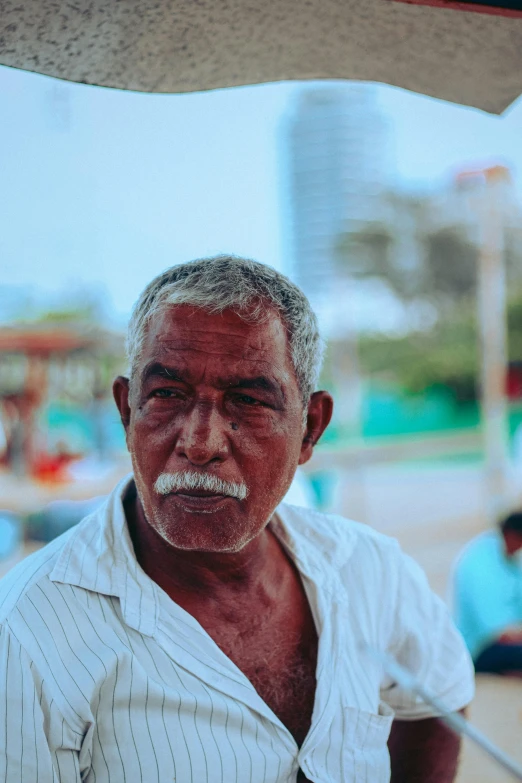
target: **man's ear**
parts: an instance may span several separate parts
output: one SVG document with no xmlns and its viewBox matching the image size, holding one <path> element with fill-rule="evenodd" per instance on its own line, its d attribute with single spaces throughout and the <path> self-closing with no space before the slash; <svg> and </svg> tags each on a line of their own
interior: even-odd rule
<svg viewBox="0 0 522 783">
<path fill-rule="evenodd" d="M 312 394 L 308 405 L 307 422 L 301 448 L 301 452 L 298 465 L 302 465 L 312 457 L 313 449 L 328 425 L 331 419 L 333 411 L 333 400 L 330 394 L 325 391 L 317 391 Z"/>
<path fill-rule="evenodd" d="M 130 415 L 131 411 L 129 401 L 130 390 L 129 383 L 129 379 L 122 376 L 118 376 L 113 383 L 113 396 L 120 414 L 121 420 L 126 433 L 130 422 Z"/>
</svg>

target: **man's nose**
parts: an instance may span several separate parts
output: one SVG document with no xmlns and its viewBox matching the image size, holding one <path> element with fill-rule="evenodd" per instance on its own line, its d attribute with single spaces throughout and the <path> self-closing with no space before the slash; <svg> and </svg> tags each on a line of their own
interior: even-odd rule
<svg viewBox="0 0 522 783">
<path fill-rule="evenodd" d="M 230 444 L 226 432 L 226 423 L 223 417 L 214 404 L 205 402 L 200 402 L 194 404 L 184 417 L 180 428 L 174 450 L 176 456 L 185 458 L 194 465 L 202 466 L 214 461 L 224 461 L 229 454 Z"/>
</svg>

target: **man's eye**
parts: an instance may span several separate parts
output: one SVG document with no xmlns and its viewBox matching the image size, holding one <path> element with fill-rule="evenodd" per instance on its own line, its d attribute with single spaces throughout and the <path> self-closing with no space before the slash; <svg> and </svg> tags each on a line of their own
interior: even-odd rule
<svg viewBox="0 0 522 783">
<path fill-rule="evenodd" d="M 236 400 L 242 404 L 259 406 L 262 405 L 262 402 L 248 395 L 237 395 Z"/>
<path fill-rule="evenodd" d="M 151 396 L 155 397 L 164 398 L 170 398 L 179 396 L 179 392 L 175 389 L 165 388 L 159 388 L 161 389 L 156 389 L 152 392 Z"/>
</svg>

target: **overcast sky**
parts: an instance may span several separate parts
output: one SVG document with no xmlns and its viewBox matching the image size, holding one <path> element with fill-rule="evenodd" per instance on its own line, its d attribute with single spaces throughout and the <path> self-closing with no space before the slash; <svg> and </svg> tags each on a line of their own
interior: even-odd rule
<svg viewBox="0 0 522 783">
<path fill-rule="evenodd" d="M 1 285 L 21 289 L 31 286 L 37 295 L 99 287 L 117 318 L 124 319 L 144 285 L 159 271 L 173 263 L 223 250 L 248 255 L 285 270 L 286 228 L 284 129 L 286 118 L 300 83 L 287 83 L 177 96 L 135 94 L 68 83 L 0 66 L 0 251 Z M 502 118 L 381 85 L 376 88 L 379 102 L 389 119 L 393 135 L 393 175 L 399 184 L 414 187 L 436 187 L 456 167 L 502 161 L 511 166 L 520 184 L 522 171 L 522 101 L 518 101 Z"/>
</svg>

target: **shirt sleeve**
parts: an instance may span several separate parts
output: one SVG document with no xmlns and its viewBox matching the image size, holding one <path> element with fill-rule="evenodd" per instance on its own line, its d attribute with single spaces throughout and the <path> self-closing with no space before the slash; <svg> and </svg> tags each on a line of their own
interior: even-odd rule
<svg viewBox="0 0 522 783">
<path fill-rule="evenodd" d="M 68 725 L 58 709 L 54 700 L 49 698 L 34 666 L 26 652 L 6 626 L 0 628 L 0 780 L 13 783 L 80 783 L 79 750 L 82 737 Z"/>
<path fill-rule="evenodd" d="M 446 605 L 431 589 L 424 573 L 415 561 L 400 550 L 397 565 L 399 572 L 397 601 L 394 626 L 387 652 L 428 691 L 443 702 L 449 711 L 456 711 L 468 705 L 474 696 L 474 671 L 472 662 L 463 640 L 452 620 Z M 381 697 L 395 712 L 397 718 L 403 720 L 416 720 L 440 715 L 419 697 L 405 690 L 388 677 L 382 684 Z"/>
</svg>

